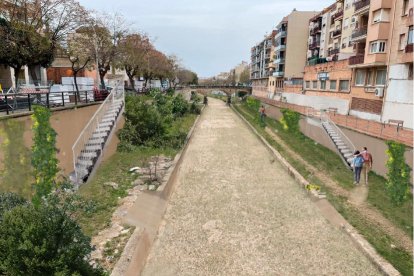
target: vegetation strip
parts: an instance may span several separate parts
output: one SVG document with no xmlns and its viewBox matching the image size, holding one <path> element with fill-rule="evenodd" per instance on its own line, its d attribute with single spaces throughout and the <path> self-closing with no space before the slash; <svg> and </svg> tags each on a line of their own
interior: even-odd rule
<svg viewBox="0 0 414 276">
<path fill-rule="evenodd" d="M 141 260 L 137 260 L 134 256 L 138 256 L 141 258 L 147 257 L 150 249 L 156 237 L 151 238 L 145 229 L 136 228 L 130 239 L 129 239 L 119 260 L 113 270 L 112 275 L 125 275 L 130 265 L 133 261 L 141 263 L 134 265 L 134 273 L 140 272 L 145 264 L 145 261 Z M 172 166 L 169 169 L 163 180 L 165 184 L 160 187 L 160 199 L 168 200 L 176 180 L 176 176 L 189 143 L 201 115 L 198 115 L 185 140 L 184 145 L 181 150 L 177 153 Z M 165 205 L 161 213 L 164 213 L 167 206 Z M 159 227 L 162 217 L 158 224 Z M 203 107 L 201 111 L 205 108 Z"/>
<path fill-rule="evenodd" d="M 401 255 L 398 251 L 394 254 L 388 252 L 384 252 L 384 247 L 376 240 L 369 236 L 369 231 L 363 231 L 363 235 L 367 238 L 386 259 L 391 262 L 405 275 L 411 275 L 412 267 L 412 263 L 409 254 L 405 255 Z M 243 109 L 243 114 L 248 115 L 249 119 L 244 118 L 238 111 L 240 107 L 233 108 L 236 112 L 250 127 L 262 141 L 266 145 L 272 147 L 268 141 L 273 139 L 267 135 L 265 139 L 257 130 L 257 127 L 252 126 L 249 121 L 254 121 L 254 116 L 249 113 L 246 113 Z M 378 255 L 374 256 L 370 253 L 375 252 L 375 250 L 364 250 L 367 254 L 371 254 L 370 257 L 374 257 L 375 262 L 383 271 L 389 275 L 395 275 L 396 270 L 389 269 L 393 266 L 388 264 Z M 343 207 L 338 209 L 338 204 L 333 204 L 337 210 L 343 213 Z M 353 224 L 357 224 L 357 228 L 360 229 L 361 225 L 356 223 L 353 220 L 349 221 Z M 282 164 L 288 163 L 282 156 Z M 328 197 L 331 202 L 332 199 L 332 195 L 328 193 Z M 294 169 L 288 169 L 289 172 L 298 172 Z M 393 240 L 387 235 L 381 235 L 387 237 L 387 240 Z M 302 176 L 296 176 L 298 180 L 302 180 Z M 302 184 L 309 183 L 305 180 Z M 349 220 L 349 215 L 344 217 Z M 353 229 L 353 227 L 349 225 L 349 229 Z M 371 228 L 375 226 L 371 225 L 368 227 Z M 351 235 L 352 238 L 356 235 Z M 281 149 L 280 145 L 277 147 Z M 349 232 L 354 232 L 352 231 L 346 231 Z M 382 264 L 387 264 L 385 266 Z M 297 164 L 296 162 L 295 168 Z"/>
</svg>

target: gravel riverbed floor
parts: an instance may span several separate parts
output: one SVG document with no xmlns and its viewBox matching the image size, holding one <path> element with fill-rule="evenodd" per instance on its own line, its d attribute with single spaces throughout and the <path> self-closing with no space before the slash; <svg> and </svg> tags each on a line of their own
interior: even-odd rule
<svg viewBox="0 0 414 276">
<path fill-rule="evenodd" d="M 149 255 L 143 275 L 380 275 L 377 269 L 356 247 L 346 234 L 326 220 L 306 193 L 272 157 L 266 148 L 239 118 L 221 101 L 210 98 L 208 107 L 204 111 L 196 128 L 180 169 L 175 190 L 171 198 L 156 241 Z"/>
</svg>

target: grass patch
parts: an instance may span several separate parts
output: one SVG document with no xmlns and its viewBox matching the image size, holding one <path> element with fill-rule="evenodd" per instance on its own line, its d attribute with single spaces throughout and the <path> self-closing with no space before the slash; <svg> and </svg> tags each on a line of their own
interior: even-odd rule
<svg viewBox="0 0 414 276">
<path fill-rule="evenodd" d="M 79 192 L 85 199 L 93 202 L 94 206 L 93 210 L 87 213 L 81 213 L 79 217 L 78 222 L 81 226 L 85 234 L 89 236 L 93 236 L 110 225 L 110 220 L 115 209 L 117 208 L 119 200 L 128 195 L 128 190 L 132 187 L 132 183 L 137 177 L 130 174 L 129 169 L 137 166 L 142 167 L 146 166 L 150 157 L 158 155 L 164 155 L 172 158 L 177 154 L 179 150 L 174 148 L 162 148 L 136 147 L 132 150 L 127 152 L 117 152 L 107 160 L 101 164 L 93 178 L 87 183 L 80 187 Z M 193 114 L 189 114 L 173 122 L 170 132 L 182 131 L 188 133 L 194 123 L 197 116 Z M 113 189 L 112 187 L 103 185 L 108 182 L 113 182 L 118 184 L 118 189 Z"/>
<path fill-rule="evenodd" d="M 406 252 L 398 248 L 391 248 L 394 239 L 386 234 L 375 225 L 365 220 L 358 210 L 352 207 L 347 204 L 347 198 L 333 195 L 329 188 L 324 185 L 324 183 L 310 172 L 303 163 L 291 157 L 265 130 L 261 124 L 256 110 L 251 110 L 244 104 L 234 106 L 276 150 L 278 150 L 291 165 L 312 184 L 320 186 L 322 190 L 326 193 L 328 199 L 341 214 L 373 245 L 375 249 L 397 269 L 404 275 L 412 275 L 413 269 L 413 264 L 411 252 Z M 300 133 L 294 134 L 284 131 L 282 125 L 277 121 L 266 117 L 266 125 L 276 131 L 278 135 L 288 146 L 292 150 L 313 166 L 323 171 L 343 187 L 348 190 L 352 188 L 352 173 L 344 167 L 343 163 L 339 156 L 335 153 Z M 385 179 L 374 173 L 370 173 L 370 186 L 368 198 L 368 202 L 377 209 L 394 224 L 412 237 L 412 209 L 412 197 L 402 206 L 397 206 L 393 205 L 386 193 L 385 186 Z"/>
</svg>

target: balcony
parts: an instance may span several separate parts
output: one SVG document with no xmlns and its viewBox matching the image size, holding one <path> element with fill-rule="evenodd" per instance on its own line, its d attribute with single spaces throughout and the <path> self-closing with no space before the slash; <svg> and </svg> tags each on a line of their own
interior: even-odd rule
<svg viewBox="0 0 414 276">
<path fill-rule="evenodd" d="M 332 16 L 332 20 L 336 20 L 342 17 L 344 13 L 342 9 L 340 10 L 339 10 L 333 15 Z"/>
<path fill-rule="evenodd" d="M 309 44 L 309 49 L 312 50 L 316 48 L 320 47 L 320 41 L 315 41 Z"/>
<path fill-rule="evenodd" d="M 335 48 L 337 49 L 331 49 L 328 51 L 328 55 L 330 56 L 338 54 L 340 50 L 338 49 L 340 48 Z"/>
<path fill-rule="evenodd" d="M 326 58 L 320 58 L 317 56 L 313 57 L 312 57 L 308 59 L 307 65 L 310 66 L 316 65 L 319 64 L 325 63 L 327 62 Z"/>
<path fill-rule="evenodd" d="M 280 51 L 286 49 L 286 45 L 284 44 L 278 44 L 280 45 L 276 45 L 275 51 L 278 52 L 276 51 Z"/>
<path fill-rule="evenodd" d="M 278 77 L 283 77 L 284 76 L 284 72 L 282 71 L 275 71 L 274 73 L 273 71 L 273 76 Z"/>
<path fill-rule="evenodd" d="M 353 30 L 351 37 L 352 41 L 359 41 L 365 39 L 366 39 L 367 33 L 367 26 L 363 27 Z"/>
<path fill-rule="evenodd" d="M 351 65 L 361 64 L 364 63 L 364 55 L 360 54 L 362 55 L 351 56 L 348 61 L 348 64 Z"/>
<path fill-rule="evenodd" d="M 283 57 L 277 57 L 274 62 L 276 64 L 283 64 L 285 62 L 285 58 Z"/>
<path fill-rule="evenodd" d="M 339 29 L 340 30 L 336 30 L 332 32 L 332 38 L 336 37 L 340 35 L 341 35 L 342 31 Z"/>
<path fill-rule="evenodd" d="M 361 13 L 369 10 L 370 0 L 360 0 L 354 3 L 354 10 L 355 8 L 354 14 L 359 14 Z"/>
<path fill-rule="evenodd" d="M 265 59 L 270 59 L 271 55 L 270 54 L 266 54 L 265 57 Z"/>
<path fill-rule="evenodd" d="M 276 34 L 275 39 L 283 37 L 286 37 L 287 33 L 286 30 L 282 30 L 280 31 Z"/>
<path fill-rule="evenodd" d="M 315 24 L 310 30 L 310 34 L 313 35 L 319 32 L 321 32 L 321 25 L 319 24 Z"/>
<path fill-rule="evenodd" d="M 407 44 L 405 48 L 405 53 L 412 53 L 413 51 L 413 44 Z"/>
</svg>

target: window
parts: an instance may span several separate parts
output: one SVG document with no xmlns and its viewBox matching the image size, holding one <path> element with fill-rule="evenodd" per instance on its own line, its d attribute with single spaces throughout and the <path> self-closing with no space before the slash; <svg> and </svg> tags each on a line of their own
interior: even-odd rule
<svg viewBox="0 0 414 276">
<path fill-rule="evenodd" d="M 407 44 L 413 44 L 413 26 L 410 26 L 409 28 L 408 35 Z"/>
<path fill-rule="evenodd" d="M 380 85 L 382 86 L 386 84 L 386 69 L 379 69 L 378 71 L 377 69 L 376 75 L 376 79 L 375 83 L 377 86 Z"/>
<path fill-rule="evenodd" d="M 340 91 L 348 91 L 349 89 L 349 80 L 340 80 L 339 85 Z"/>
<path fill-rule="evenodd" d="M 405 48 L 406 43 L 405 38 L 405 34 L 400 34 L 399 43 L 399 48 L 397 49 L 402 50 L 406 49 Z"/>
<path fill-rule="evenodd" d="M 320 89 L 322 90 L 326 90 L 326 81 L 325 80 L 321 80 L 320 83 Z"/>
<path fill-rule="evenodd" d="M 408 15 L 409 11 L 409 0 L 404 0 L 403 3 L 402 16 Z"/>
<path fill-rule="evenodd" d="M 355 85 L 357 86 L 361 86 L 365 85 L 365 83 L 366 71 L 361 69 L 357 69 L 359 70 L 356 70 L 355 79 Z"/>
<path fill-rule="evenodd" d="M 306 81 L 305 84 L 305 88 L 309 89 L 310 87 L 310 81 Z"/>
<path fill-rule="evenodd" d="M 370 43 L 370 53 L 384 53 L 386 48 L 386 42 L 384 41 L 374 41 Z"/>
<path fill-rule="evenodd" d="M 347 18 L 344 20 L 343 27 L 344 30 L 348 28 L 349 22 L 349 18 Z"/>
<path fill-rule="evenodd" d="M 313 89 L 317 89 L 317 81 L 313 81 L 312 83 L 312 87 Z"/>
<path fill-rule="evenodd" d="M 336 90 L 336 85 L 337 81 L 335 80 L 330 80 L 330 90 Z"/>
<path fill-rule="evenodd" d="M 372 70 L 368 70 L 367 73 L 367 77 L 366 86 L 373 86 L 374 84 L 374 71 Z"/>
<path fill-rule="evenodd" d="M 371 23 L 385 22 L 389 22 L 390 18 L 390 9 L 379 9 L 373 12 L 373 22 Z"/>
<path fill-rule="evenodd" d="M 408 78 L 409 80 L 413 80 L 413 63 L 409 64 Z"/>
</svg>

